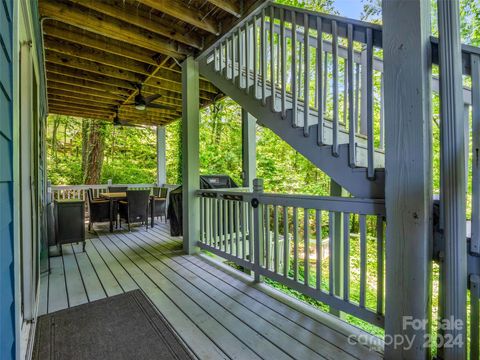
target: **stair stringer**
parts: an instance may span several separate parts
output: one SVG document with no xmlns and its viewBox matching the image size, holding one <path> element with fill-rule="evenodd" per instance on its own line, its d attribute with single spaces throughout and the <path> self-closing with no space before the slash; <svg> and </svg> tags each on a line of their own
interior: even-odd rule
<svg viewBox="0 0 480 360">
<path fill-rule="evenodd" d="M 377 168 L 375 179 L 367 179 L 367 168 L 356 167 L 352 168 L 348 164 L 348 144 L 339 145 L 339 156 L 332 156 L 332 146 L 318 146 L 316 136 L 304 136 L 303 128 L 292 127 L 291 118 L 282 119 L 281 114 L 272 111 L 269 98 L 265 107 L 261 101 L 253 97 L 230 80 L 225 78 L 214 70 L 213 66 L 202 60 L 199 65 L 200 73 L 257 119 L 259 125 L 267 127 L 334 180 L 351 194 L 356 197 L 363 198 L 384 198 L 384 171 Z M 311 125 L 309 134 L 316 134 L 318 125 Z"/>
</svg>

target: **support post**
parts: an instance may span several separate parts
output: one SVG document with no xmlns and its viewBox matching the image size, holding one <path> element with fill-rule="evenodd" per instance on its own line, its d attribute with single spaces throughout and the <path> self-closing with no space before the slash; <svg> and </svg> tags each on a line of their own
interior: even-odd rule
<svg viewBox="0 0 480 360">
<path fill-rule="evenodd" d="M 333 222 L 334 226 L 333 233 L 333 245 L 334 249 L 333 264 L 333 274 L 334 294 L 339 297 L 343 297 L 344 285 L 343 278 L 344 280 L 344 240 L 343 242 L 344 232 L 343 221 L 344 221 L 342 212 L 335 212 L 333 215 Z M 330 185 L 330 196 L 344 196 L 347 194 L 342 187 L 331 178 Z M 342 313 L 338 310 L 331 307 L 329 312 L 332 314 L 341 317 Z"/>
<path fill-rule="evenodd" d="M 243 187 L 253 187 L 253 181 L 256 176 L 256 119 L 244 109 L 242 107 L 242 170 L 243 168 L 242 175 Z"/>
<path fill-rule="evenodd" d="M 199 219 L 200 205 L 199 198 L 195 196 L 195 192 L 199 187 L 200 182 L 199 171 L 199 124 L 200 120 L 199 103 L 199 73 L 198 62 L 192 57 L 188 57 L 182 64 L 182 141 L 183 193 L 183 245 L 184 251 L 188 254 L 192 254 L 198 252 L 198 248 L 197 243 L 200 239 L 200 223 Z"/>
<path fill-rule="evenodd" d="M 367 109 L 368 105 L 367 100 L 368 100 L 367 87 L 368 80 L 367 71 L 367 52 L 366 48 L 362 50 L 361 55 L 361 95 L 360 116 L 360 120 L 359 133 L 365 135 L 367 134 Z"/>
<path fill-rule="evenodd" d="M 448 327 L 444 332 L 444 339 L 452 339 L 452 343 L 442 349 L 443 359 L 448 360 L 452 359 L 461 360 L 466 358 L 466 304 L 467 278 L 466 213 L 466 187 L 464 110 L 463 93 L 459 6 L 459 0 L 438 0 L 440 91 L 441 136 L 440 147 L 440 156 L 441 190 L 440 194 L 441 208 L 441 213 L 445 246 L 444 258 L 441 264 L 445 275 L 443 284 L 444 292 L 443 311 L 442 318 L 448 321 Z"/>
<path fill-rule="evenodd" d="M 264 265 L 264 218 L 263 220 L 264 212 L 263 205 L 257 201 L 257 206 L 253 208 L 254 224 L 254 232 L 253 236 L 254 246 L 254 264 L 256 269 L 258 269 Z M 263 185 L 263 179 L 253 179 L 253 193 L 263 193 L 264 188 Z M 261 282 L 262 279 L 258 271 L 254 271 L 254 278 L 255 282 Z"/>
<path fill-rule="evenodd" d="M 388 225 L 386 231 L 386 289 L 385 332 L 388 337 L 413 340 L 412 346 L 391 343 L 385 346 L 385 359 L 430 359 L 430 348 L 423 345 L 430 328 L 430 296 L 432 224 L 431 220 L 432 198 L 431 121 L 430 2 L 422 0 L 383 0 L 383 25 L 384 77 L 386 152 L 386 177 L 385 200 Z M 419 320 L 427 326 L 415 327 L 411 325 L 411 320 Z"/>
<path fill-rule="evenodd" d="M 166 134 L 165 127 L 157 126 L 156 130 L 157 140 L 157 185 L 160 186 L 167 183 L 166 178 Z"/>
</svg>

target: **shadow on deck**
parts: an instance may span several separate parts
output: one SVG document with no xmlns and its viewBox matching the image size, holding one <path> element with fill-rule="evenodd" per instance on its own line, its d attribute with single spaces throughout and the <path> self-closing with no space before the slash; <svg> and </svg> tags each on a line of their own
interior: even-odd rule
<svg viewBox="0 0 480 360">
<path fill-rule="evenodd" d="M 50 258 L 51 274 L 42 276 L 39 310 L 40 315 L 141 288 L 195 354 L 201 359 L 362 359 L 379 359 L 381 355 L 359 344 L 351 344 L 348 340 L 349 333 L 362 334 L 359 330 L 338 321 L 334 318 L 288 297 L 265 285 L 252 283 L 251 278 L 202 255 L 188 256 L 183 254 L 181 239 L 170 236 L 168 226 L 162 222 L 153 228 L 136 227 L 130 232 L 123 231 L 107 232 L 108 227 L 96 226 L 98 236 L 87 240 L 86 253 L 82 253 L 80 245 L 63 245 L 63 256 Z"/>
</svg>

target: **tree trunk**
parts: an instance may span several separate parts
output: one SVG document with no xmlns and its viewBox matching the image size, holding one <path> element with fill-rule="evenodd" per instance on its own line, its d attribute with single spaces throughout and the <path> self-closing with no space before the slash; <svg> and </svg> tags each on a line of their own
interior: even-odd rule
<svg viewBox="0 0 480 360">
<path fill-rule="evenodd" d="M 100 181 L 104 155 L 105 131 L 106 129 L 105 124 L 98 122 L 92 122 L 90 125 L 90 130 L 88 138 L 88 142 L 87 161 L 84 174 L 84 184 L 90 185 L 91 184 L 98 184 Z"/>
<path fill-rule="evenodd" d="M 86 167 L 88 155 L 88 144 L 89 136 L 88 132 L 90 124 L 90 120 L 83 120 L 82 125 L 82 174 L 85 174 Z"/>
<path fill-rule="evenodd" d="M 54 119 L 53 129 L 52 136 L 52 150 L 53 156 L 56 160 L 57 158 L 57 134 L 60 123 L 58 116 L 55 116 Z"/>
</svg>

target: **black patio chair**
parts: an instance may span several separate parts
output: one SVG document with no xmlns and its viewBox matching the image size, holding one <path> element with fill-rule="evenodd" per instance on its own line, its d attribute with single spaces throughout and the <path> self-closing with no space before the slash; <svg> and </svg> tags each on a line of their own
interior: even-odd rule
<svg viewBox="0 0 480 360">
<path fill-rule="evenodd" d="M 162 187 L 154 187 L 153 190 L 153 195 L 154 195 L 151 200 L 152 212 L 152 216 L 155 217 L 160 217 L 161 219 L 162 215 L 165 219 L 165 223 L 167 221 L 166 204 L 167 196 L 168 192 L 168 188 Z M 153 217 L 152 219 L 152 227 L 153 225 Z"/>
<path fill-rule="evenodd" d="M 101 200 L 94 198 L 93 193 L 93 189 L 87 189 L 88 198 L 89 220 L 88 230 L 91 231 L 93 223 L 98 222 L 110 222 L 110 200 Z"/>
<path fill-rule="evenodd" d="M 126 192 L 128 189 L 128 187 L 126 186 L 108 186 L 108 192 L 113 193 Z"/>
<path fill-rule="evenodd" d="M 129 231 L 130 231 L 130 225 L 133 223 L 137 223 L 141 222 L 146 224 L 146 228 L 148 229 L 148 208 L 149 204 L 150 190 L 127 190 L 127 201 L 118 201 L 119 209 L 120 227 L 122 218 L 127 222 Z"/>
</svg>

